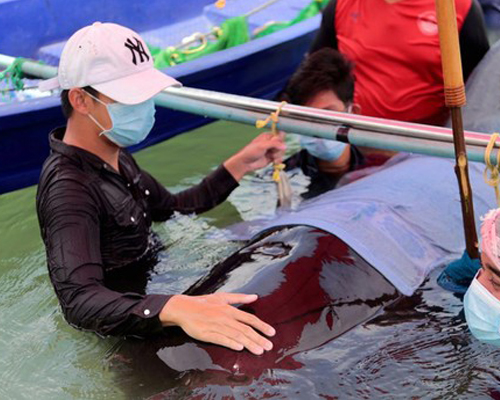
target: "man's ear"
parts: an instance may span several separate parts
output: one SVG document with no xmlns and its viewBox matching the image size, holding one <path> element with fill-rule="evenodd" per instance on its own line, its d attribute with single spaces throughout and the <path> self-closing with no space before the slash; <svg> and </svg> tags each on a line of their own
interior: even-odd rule
<svg viewBox="0 0 500 400">
<path fill-rule="evenodd" d="M 351 113 L 356 114 L 361 114 L 361 106 L 358 104 L 357 103 L 353 103 L 352 105 L 352 109 Z"/>
<path fill-rule="evenodd" d="M 68 97 L 70 103 L 73 108 L 73 110 L 81 114 L 87 115 L 90 111 L 90 107 L 92 103 L 92 99 L 84 93 L 83 89 L 77 88 L 73 88 L 69 90 Z"/>
</svg>

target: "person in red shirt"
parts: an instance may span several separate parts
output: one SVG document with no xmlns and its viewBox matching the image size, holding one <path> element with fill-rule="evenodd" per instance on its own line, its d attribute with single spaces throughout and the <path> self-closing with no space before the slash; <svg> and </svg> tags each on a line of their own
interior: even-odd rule
<svg viewBox="0 0 500 400">
<path fill-rule="evenodd" d="M 324 47 L 330 47 L 338 50 L 355 64 L 354 72 L 356 83 L 354 102 L 360 105 L 363 115 L 406 121 L 441 125 L 445 123 L 447 114 L 444 102 L 441 56 L 434 0 L 332 0 L 324 11 L 321 27 L 310 49 L 311 54 Z M 466 80 L 489 48 L 482 12 L 478 0 L 456 0 L 457 21 L 460 32 L 460 44 L 464 77 Z"/>
</svg>

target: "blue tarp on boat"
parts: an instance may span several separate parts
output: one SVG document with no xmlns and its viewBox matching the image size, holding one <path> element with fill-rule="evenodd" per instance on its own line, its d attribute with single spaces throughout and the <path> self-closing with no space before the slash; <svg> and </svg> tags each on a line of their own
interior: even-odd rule
<svg viewBox="0 0 500 400">
<path fill-rule="evenodd" d="M 103 2 L 99 0 L 0 0 L 0 53 L 37 59 L 56 65 L 65 42 L 76 30 L 97 20 L 104 22 L 114 22 L 125 25 L 139 32 L 151 45 L 163 47 L 178 44 L 182 38 L 197 32 L 207 32 L 227 18 L 243 14 L 266 2 L 266 0 L 245 1 L 241 0 L 229 2 L 223 10 L 216 9 L 212 0 L 192 0 L 176 1 L 154 0 L 146 2 L 135 0 L 126 1 L 114 0 Z M 239 46 L 170 68 L 165 71 L 180 81 L 186 86 L 260 98 L 272 98 L 285 84 L 304 56 L 319 26 L 321 16 L 319 15 L 284 30 Z M 49 153 L 48 136 L 50 130 L 65 123 L 60 109 L 58 96 L 54 95 L 20 102 L 0 104 L 0 194 L 36 183 L 43 162 Z M 131 150 L 136 151 L 212 121 L 204 117 L 158 108 L 154 130 L 145 141 Z M 282 0 L 248 18 L 249 30 L 253 29 L 273 20 L 290 20 L 311 0 Z"/>
</svg>

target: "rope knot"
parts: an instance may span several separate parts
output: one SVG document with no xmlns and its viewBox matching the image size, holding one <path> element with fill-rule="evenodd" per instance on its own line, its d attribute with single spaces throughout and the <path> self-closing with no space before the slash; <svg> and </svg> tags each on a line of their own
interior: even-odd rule
<svg viewBox="0 0 500 400">
<path fill-rule="evenodd" d="M 276 163 L 278 164 L 274 164 L 274 169 L 273 173 L 272 178 L 274 182 L 279 183 L 281 180 L 281 170 L 282 172 L 285 168 L 285 164 L 281 163 Z"/>
<path fill-rule="evenodd" d="M 271 131 L 274 136 L 277 136 L 279 133 L 277 127 L 279 120 L 279 116 L 283 108 L 287 104 L 286 100 L 280 103 L 277 109 L 273 112 L 264 120 L 256 120 L 256 126 L 259 130 L 265 127 L 271 122 Z M 285 167 L 285 164 L 281 163 L 274 163 L 274 169 L 272 178 L 274 182 L 279 183 L 281 180 L 281 174 Z"/>
<path fill-rule="evenodd" d="M 498 206 L 500 206 L 500 192 L 499 188 L 500 180 L 500 150 L 497 155 L 496 165 L 491 162 L 491 154 L 494 147 L 496 143 L 497 138 L 500 136 L 499 133 L 493 133 L 490 138 L 488 145 L 485 151 L 485 161 L 486 167 L 483 173 L 485 183 L 494 188 L 497 202 Z"/>
<path fill-rule="evenodd" d="M 276 111 L 272 112 L 266 119 L 262 120 L 257 120 L 256 122 L 256 126 L 259 130 L 265 127 L 271 122 L 272 122 L 271 126 L 272 134 L 274 135 L 278 135 L 277 125 L 279 121 L 279 116 L 283 108 L 287 103 L 288 102 L 285 101 L 281 102 Z"/>
</svg>

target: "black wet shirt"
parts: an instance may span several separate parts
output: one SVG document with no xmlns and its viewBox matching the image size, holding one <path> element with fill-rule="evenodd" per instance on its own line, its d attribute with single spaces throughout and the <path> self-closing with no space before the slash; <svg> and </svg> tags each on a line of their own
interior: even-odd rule
<svg viewBox="0 0 500 400">
<path fill-rule="evenodd" d="M 119 162 L 120 174 L 97 156 L 80 148 L 68 145 L 62 141 L 65 129 L 60 127 L 50 134 L 51 153 L 43 167 L 37 192 L 37 210 L 42 236 L 46 249 L 49 274 L 66 319 L 73 326 L 105 335 L 149 335 L 163 330 L 158 315 L 171 296 L 155 294 L 146 295 L 137 291 L 118 291 L 114 281 L 151 260 L 158 249 L 159 241 L 151 229 L 152 221 L 165 221 L 176 211 L 183 213 L 199 213 L 209 210 L 225 200 L 238 183 L 222 165 L 196 186 L 177 194 L 172 194 L 146 172 L 140 169 L 131 155 L 125 150 L 121 151 Z"/>
</svg>

